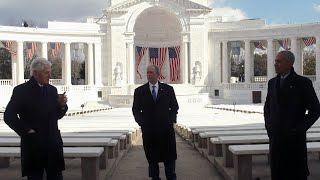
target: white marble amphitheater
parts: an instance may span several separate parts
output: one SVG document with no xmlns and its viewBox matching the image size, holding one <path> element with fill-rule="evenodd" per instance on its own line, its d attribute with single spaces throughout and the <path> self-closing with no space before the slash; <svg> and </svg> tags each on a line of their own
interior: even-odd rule
<svg viewBox="0 0 320 180">
<path fill-rule="evenodd" d="M 52 79 L 51 83 L 57 87 L 60 92 L 67 92 L 70 106 L 79 106 L 83 103 L 101 101 L 116 107 L 131 107 L 134 89 L 138 86 L 146 82 L 145 71 L 147 65 L 151 63 L 157 64 L 161 67 L 162 81 L 174 86 L 180 104 L 203 105 L 210 103 L 243 103 L 264 102 L 267 88 L 267 80 L 275 75 L 273 66 L 275 54 L 281 49 L 289 47 L 296 56 L 295 68 L 298 74 L 303 74 L 302 52 L 305 45 L 302 38 L 316 38 L 316 72 L 314 76 L 310 76 L 319 95 L 320 91 L 320 23 L 293 24 L 283 25 L 267 25 L 263 19 L 249 19 L 238 21 L 226 22 L 223 17 L 215 16 L 207 0 L 110 0 L 103 9 L 103 17 L 88 18 L 86 23 L 48 21 L 48 28 L 0 26 L 0 40 L 6 42 L 13 42 L 9 50 L 15 52 L 12 56 L 12 79 L 0 79 L 0 106 L 5 107 L 11 95 L 12 89 L 17 85 L 25 82 L 28 78 L 24 77 L 25 65 L 27 56 L 25 52 L 31 49 L 25 43 L 37 43 L 34 54 L 43 57 L 48 58 L 52 43 L 61 43 L 60 53 L 62 60 L 62 79 Z M 71 81 L 71 62 L 79 52 L 83 52 L 85 63 L 86 63 L 84 85 L 73 85 Z M 261 43 L 267 56 L 267 74 L 263 76 L 254 76 L 253 53 L 257 51 L 257 42 Z M 241 54 L 244 58 L 244 80 L 240 82 L 231 77 L 231 63 L 230 58 L 235 55 L 233 49 L 237 47 L 241 49 Z"/>
</svg>

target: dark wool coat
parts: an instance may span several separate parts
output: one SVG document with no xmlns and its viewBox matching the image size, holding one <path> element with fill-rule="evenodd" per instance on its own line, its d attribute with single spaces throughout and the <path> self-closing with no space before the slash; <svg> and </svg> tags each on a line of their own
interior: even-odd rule
<svg viewBox="0 0 320 180">
<path fill-rule="evenodd" d="M 158 93 L 156 101 L 154 101 L 151 92 L 149 88 L 149 82 L 139 87 L 135 90 L 134 97 L 133 107 L 132 109 L 135 120 L 141 127 L 143 140 L 143 144 L 145 152 L 148 162 L 163 162 L 177 159 L 176 145 L 174 128 L 173 127 L 173 123 L 176 123 L 176 118 L 177 112 L 179 108 L 173 87 L 159 82 L 159 86 Z"/>
<path fill-rule="evenodd" d="M 40 86 L 33 77 L 29 81 L 14 88 L 12 96 L 6 108 L 4 115 L 4 120 L 8 125 L 11 128 L 21 137 L 21 154 L 22 176 L 26 176 L 36 169 L 48 167 L 49 172 L 58 172 L 64 170 L 65 166 L 63 152 L 63 144 L 57 121 L 63 117 L 67 110 L 67 106 L 63 110 L 58 103 L 58 96 L 57 89 L 53 86 L 47 85 L 47 91 L 46 96 L 42 95 Z M 29 129 L 33 129 L 37 132 L 30 134 L 26 134 Z"/>
<path fill-rule="evenodd" d="M 313 87 L 311 80 L 302 76 L 297 75 L 292 68 L 291 72 L 285 79 L 282 86 L 280 88 L 280 74 L 268 81 L 268 91 L 264 109 L 265 124 L 270 141 L 271 166 L 272 178 L 274 180 L 301 179 L 309 175 L 307 160 L 306 137 L 306 131 L 313 125 L 320 115 L 320 107 L 318 99 Z M 305 114 L 307 109 L 309 113 Z"/>
</svg>

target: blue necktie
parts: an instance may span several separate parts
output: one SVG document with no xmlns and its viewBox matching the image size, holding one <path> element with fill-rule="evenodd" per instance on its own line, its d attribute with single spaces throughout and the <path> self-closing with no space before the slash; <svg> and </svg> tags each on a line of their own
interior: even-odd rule
<svg viewBox="0 0 320 180">
<path fill-rule="evenodd" d="M 155 90 L 156 86 L 152 86 L 152 92 L 153 100 L 156 101 L 157 95 L 156 96 L 156 91 Z"/>
</svg>

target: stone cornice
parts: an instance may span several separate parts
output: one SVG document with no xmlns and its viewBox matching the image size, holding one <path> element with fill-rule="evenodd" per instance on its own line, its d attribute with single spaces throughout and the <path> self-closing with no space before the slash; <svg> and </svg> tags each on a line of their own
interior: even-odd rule
<svg viewBox="0 0 320 180">
<path fill-rule="evenodd" d="M 106 34 L 104 33 L 103 33 L 95 31 L 74 31 L 58 30 L 54 30 L 43 28 L 28 28 L 18 27 L 4 26 L 0 26 L 0 33 L 17 34 L 42 35 L 64 35 L 87 36 L 103 36 Z"/>
<path fill-rule="evenodd" d="M 127 0 L 127 1 L 117 4 L 106 9 L 106 11 L 110 12 L 125 11 L 127 11 L 123 9 L 127 9 L 127 8 L 142 2 L 147 2 L 155 4 L 159 4 L 159 3 L 164 0 Z M 193 11 L 197 10 L 197 12 L 210 12 L 212 9 L 206 6 L 201 5 L 197 3 L 187 0 L 170 0 L 170 2 L 174 2 L 180 5 L 186 7 L 184 8 L 189 9 Z"/>
</svg>

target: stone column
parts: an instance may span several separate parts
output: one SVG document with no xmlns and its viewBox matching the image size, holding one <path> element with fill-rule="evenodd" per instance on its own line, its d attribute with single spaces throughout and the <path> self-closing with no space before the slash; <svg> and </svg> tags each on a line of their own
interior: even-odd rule
<svg viewBox="0 0 320 180">
<path fill-rule="evenodd" d="M 24 83 L 24 60 L 23 47 L 23 43 L 22 41 L 18 41 L 17 44 L 17 73 L 16 71 L 17 75 L 17 84 L 21 84 Z"/>
<path fill-rule="evenodd" d="M 251 61 L 252 61 L 251 56 L 252 58 L 251 53 L 251 44 L 249 40 L 246 40 L 245 43 L 245 83 L 251 83 L 251 75 L 252 77 L 251 68 L 252 70 Z"/>
<path fill-rule="evenodd" d="M 63 63 L 64 68 L 63 75 L 64 83 L 66 86 L 70 86 L 72 85 L 71 82 L 71 60 L 70 47 L 70 43 L 65 43 L 65 52 L 64 65 Z"/>
<path fill-rule="evenodd" d="M 274 61 L 275 57 L 274 59 L 274 44 L 273 39 L 268 39 L 267 42 L 268 43 L 267 46 L 267 79 L 269 80 L 275 76 Z"/>
<path fill-rule="evenodd" d="M 48 53 L 47 42 L 41 42 L 42 45 L 41 54 L 42 57 L 48 60 Z"/>
<path fill-rule="evenodd" d="M 316 39 L 316 81 L 319 82 L 320 82 L 320 36 L 317 36 Z"/>
<path fill-rule="evenodd" d="M 183 38 L 182 51 L 179 51 L 184 53 L 182 54 L 181 55 L 182 59 L 181 60 L 182 62 L 180 68 L 181 68 L 180 75 L 182 79 L 183 84 L 189 84 L 189 75 L 191 74 L 189 70 L 189 50 L 188 46 L 189 42 L 189 37 L 188 35 L 184 35 Z"/>
<path fill-rule="evenodd" d="M 292 52 L 295 56 L 294 68 L 297 74 L 302 75 L 302 62 L 300 56 L 301 53 L 299 53 L 300 49 L 297 42 L 297 37 L 292 37 L 291 40 L 291 50 Z"/>
<path fill-rule="evenodd" d="M 93 63 L 94 59 L 93 58 L 93 44 L 91 43 L 86 44 L 88 45 L 88 55 L 87 59 L 88 57 L 87 63 L 88 61 L 87 65 L 88 71 L 87 69 L 88 75 L 88 81 L 87 81 L 88 83 L 86 84 L 91 85 L 95 84 L 94 83 L 94 78 L 93 73 L 94 75 Z"/>
<path fill-rule="evenodd" d="M 135 68 L 134 50 L 133 41 L 129 41 L 131 42 L 127 42 L 126 46 L 127 48 L 127 63 L 128 61 L 127 75 L 128 83 L 129 85 L 133 85 L 135 80 L 134 81 L 135 77 L 135 70 L 136 66 Z"/>
<path fill-rule="evenodd" d="M 95 64 L 94 62 L 95 69 L 94 67 L 95 71 L 95 85 L 99 87 L 103 86 L 102 83 L 102 74 L 101 67 L 102 69 L 101 57 L 102 47 L 101 43 L 95 43 L 95 49 L 94 47 L 95 53 L 94 52 L 95 56 Z"/>
<path fill-rule="evenodd" d="M 222 83 L 228 83 L 229 81 L 229 74 L 228 67 L 229 69 L 228 62 L 228 41 L 223 41 L 222 44 L 223 44 L 222 51 L 222 74 L 223 78 L 222 79 Z"/>
</svg>

